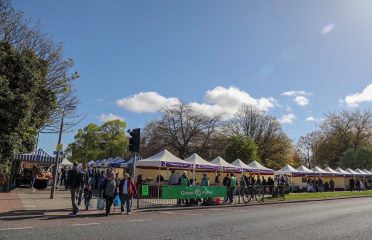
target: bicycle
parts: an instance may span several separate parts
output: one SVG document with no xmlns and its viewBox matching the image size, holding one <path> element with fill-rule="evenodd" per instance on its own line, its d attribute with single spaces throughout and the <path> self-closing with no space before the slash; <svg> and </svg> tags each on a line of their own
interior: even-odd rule
<svg viewBox="0 0 372 240">
<path fill-rule="evenodd" d="M 259 185 L 251 185 L 240 190 L 240 195 L 244 203 L 248 203 L 253 199 L 257 201 L 258 202 L 262 202 L 264 197 L 264 195 L 262 187 Z"/>
</svg>

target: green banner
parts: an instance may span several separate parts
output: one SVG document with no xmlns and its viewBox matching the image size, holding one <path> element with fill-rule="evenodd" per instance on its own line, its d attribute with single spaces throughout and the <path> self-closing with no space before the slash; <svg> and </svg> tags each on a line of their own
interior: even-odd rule
<svg viewBox="0 0 372 240">
<path fill-rule="evenodd" d="M 149 194 L 149 186 L 147 185 L 142 185 L 141 188 L 141 196 L 148 196 Z"/>
<path fill-rule="evenodd" d="M 190 187 L 184 186 L 164 186 L 162 189 L 162 199 L 179 199 L 200 198 L 221 197 L 225 197 L 227 193 L 227 188 L 224 186 L 208 186 L 210 187 L 202 186 L 188 186 Z"/>
</svg>

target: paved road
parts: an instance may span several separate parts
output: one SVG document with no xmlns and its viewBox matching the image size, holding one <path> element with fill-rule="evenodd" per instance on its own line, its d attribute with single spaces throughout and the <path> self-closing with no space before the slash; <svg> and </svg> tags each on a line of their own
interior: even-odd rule
<svg viewBox="0 0 372 240">
<path fill-rule="evenodd" d="M 83 217 L 71 219 L 65 217 L 65 213 L 53 214 L 41 217 L 33 217 L 22 219 L 0 218 L 0 239 L 65 239 L 101 239 L 178 239 L 257 239 L 261 240 L 272 239 L 278 240 L 285 239 L 309 239 L 313 240 L 320 239 L 335 239 L 339 240 L 346 239 L 372 239 L 372 198 L 353 199 L 304 203 L 295 203 L 275 205 L 248 206 L 244 207 L 206 209 L 202 210 L 169 211 L 138 213 L 129 216 L 123 215 L 114 215 L 109 217 L 93 214 Z M 22 228 L 20 229 L 8 229 L 10 228 Z"/>
</svg>

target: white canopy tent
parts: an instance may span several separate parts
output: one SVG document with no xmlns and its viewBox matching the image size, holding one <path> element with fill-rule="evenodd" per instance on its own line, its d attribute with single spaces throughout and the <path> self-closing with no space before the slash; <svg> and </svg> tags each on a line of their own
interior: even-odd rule
<svg viewBox="0 0 372 240">
<path fill-rule="evenodd" d="M 344 170 L 339 167 L 334 171 L 338 172 L 338 173 L 343 175 L 346 176 L 352 175 L 352 174 Z"/>
<path fill-rule="evenodd" d="M 220 167 L 220 171 L 223 172 L 223 171 L 228 172 L 241 172 L 241 170 L 240 168 L 233 165 L 227 162 L 219 156 L 218 157 L 211 161 L 211 163 L 218 165 Z"/>
<path fill-rule="evenodd" d="M 303 172 L 307 175 L 305 176 L 312 176 L 317 175 L 313 172 L 315 171 L 313 171 L 302 165 L 303 166 L 301 166 L 298 168 L 296 169 Z"/>
<path fill-rule="evenodd" d="M 70 162 L 67 158 L 63 158 L 62 163 L 61 161 L 60 166 L 71 166 L 74 164 Z"/>
<path fill-rule="evenodd" d="M 192 168 L 192 164 L 177 157 L 172 154 L 168 151 L 164 150 L 153 156 L 146 159 L 138 160 L 136 164 L 136 167 L 143 167 L 164 168 L 173 168 L 184 169 L 188 169 Z"/>
<path fill-rule="evenodd" d="M 361 170 L 358 168 L 355 170 L 354 171 L 364 176 L 369 176 L 370 174 L 366 172 Z"/>
<path fill-rule="evenodd" d="M 334 174 L 332 175 L 334 176 L 340 175 L 340 173 L 336 171 L 329 167 L 325 168 L 324 170 L 330 173 L 330 174 Z"/>
<path fill-rule="evenodd" d="M 92 160 L 87 163 L 87 164 L 89 167 L 93 166 L 95 162 Z"/>
<path fill-rule="evenodd" d="M 324 170 L 317 166 L 316 166 L 311 169 L 315 174 L 316 174 L 320 176 L 325 176 L 330 175 L 330 173 Z"/>
<path fill-rule="evenodd" d="M 274 170 L 268 168 L 262 165 L 256 161 L 252 161 L 252 162 L 248 164 L 248 166 L 254 169 L 256 169 L 256 171 L 260 174 L 274 174 Z"/>
<path fill-rule="evenodd" d="M 357 176 L 362 175 L 360 173 L 356 172 L 350 168 L 347 168 L 345 171 L 352 175 Z"/>
<path fill-rule="evenodd" d="M 242 172 L 254 172 L 258 170 L 256 169 L 255 169 L 251 167 L 250 167 L 241 160 L 239 159 L 234 160 L 231 164 L 232 165 L 233 165 L 241 169 Z"/>
<path fill-rule="evenodd" d="M 275 171 L 275 175 L 285 174 L 293 176 L 293 175 L 298 176 L 302 176 L 306 174 L 305 172 L 298 170 L 292 167 L 292 166 L 288 164 L 286 165 L 281 169 L 277 171 Z"/>
<path fill-rule="evenodd" d="M 197 169 L 207 170 L 211 170 L 216 171 L 220 169 L 220 166 L 207 161 L 200 157 L 198 154 L 195 153 L 193 154 L 184 160 L 192 164 L 193 172 L 193 182 L 195 182 L 196 172 Z"/>
</svg>

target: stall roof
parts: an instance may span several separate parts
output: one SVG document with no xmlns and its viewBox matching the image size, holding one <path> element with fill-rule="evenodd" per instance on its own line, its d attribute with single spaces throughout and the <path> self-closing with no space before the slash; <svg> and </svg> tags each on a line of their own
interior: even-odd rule
<svg viewBox="0 0 372 240">
<path fill-rule="evenodd" d="M 317 166 L 316 166 L 311 169 L 314 173 L 319 174 L 330 174 L 330 173 L 324 170 Z"/>
<path fill-rule="evenodd" d="M 363 175 L 370 175 L 370 173 L 363 171 L 358 168 L 354 170 L 356 172 Z"/>
<path fill-rule="evenodd" d="M 168 151 L 164 150 L 149 158 L 137 161 L 136 166 L 141 167 L 170 168 L 176 168 L 185 169 L 192 168 L 192 164 L 177 157 L 172 154 Z"/>
<path fill-rule="evenodd" d="M 306 174 L 314 174 L 314 171 L 313 171 L 302 165 L 303 166 L 301 166 L 298 168 L 296 169 L 303 172 Z"/>
<path fill-rule="evenodd" d="M 306 174 L 305 172 L 298 170 L 292 167 L 292 166 L 288 164 L 284 166 L 284 167 L 277 171 L 275 171 L 275 174 L 279 175 L 280 174 L 285 174 L 298 175 L 302 175 Z"/>
<path fill-rule="evenodd" d="M 345 171 L 351 174 L 356 175 L 361 175 L 361 174 L 356 172 L 350 168 L 347 168 Z"/>
<path fill-rule="evenodd" d="M 212 170 L 216 170 L 220 169 L 220 166 L 213 163 L 207 161 L 200 157 L 198 154 L 195 153 L 185 159 L 184 160 L 190 163 L 192 163 L 193 167 L 193 168 L 198 169 Z"/>
<path fill-rule="evenodd" d="M 44 151 L 44 150 L 40 148 L 36 152 L 21 154 L 17 154 L 16 156 L 16 160 L 33 162 L 46 163 L 55 163 L 56 158 L 53 156 L 51 156 Z M 61 154 L 59 157 L 59 161 L 60 161 L 64 158 L 63 157 Z"/>
<path fill-rule="evenodd" d="M 241 168 L 235 166 L 227 162 L 222 158 L 219 155 L 218 157 L 211 161 L 211 163 L 218 165 L 220 168 L 221 169 L 225 171 L 241 171 Z"/>
<path fill-rule="evenodd" d="M 336 171 L 329 167 L 325 168 L 324 170 L 332 174 L 340 174 L 340 173 Z"/>
<path fill-rule="evenodd" d="M 274 173 L 274 170 L 268 168 L 262 165 L 256 161 L 253 161 L 247 165 L 250 167 L 256 169 L 260 172 L 266 173 L 264 172 L 270 173 Z"/>
<path fill-rule="evenodd" d="M 239 159 L 234 160 L 231 164 L 232 165 L 233 165 L 241 169 L 246 172 L 257 172 L 257 169 L 253 169 L 255 168 L 250 167 L 241 160 Z"/>
<path fill-rule="evenodd" d="M 368 171 L 367 169 L 363 169 L 363 171 L 367 173 L 372 175 L 372 172 Z"/>
<path fill-rule="evenodd" d="M 344 170 L 339 167 L 336 169 L 336 173 L 337 172 L 344 175 L 350 175 L 352 174 Z"/>
<path fill-rule="evenodd" d="M 72 163 L 66 158 L 64 158 L 60 164 L 62 166 L 71 166 L 74 164 Z"/>
<path fill-rule="evenodd" d="M 125 163 L 125 160 L 124 159 L 120 157 L 116 157 L 110 164 L 111 167 L 115 168 L 120 167 L 122 163 Z"/>
</svg>

